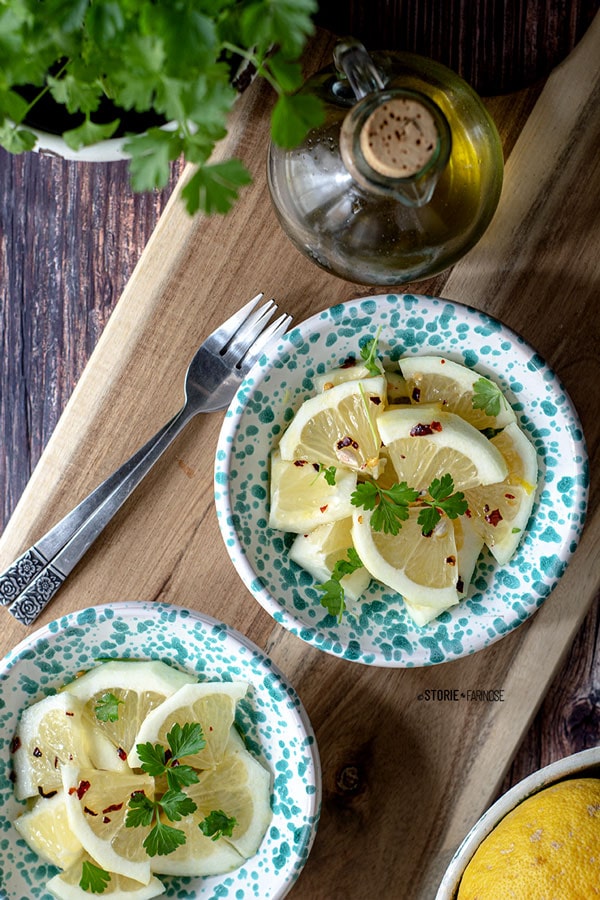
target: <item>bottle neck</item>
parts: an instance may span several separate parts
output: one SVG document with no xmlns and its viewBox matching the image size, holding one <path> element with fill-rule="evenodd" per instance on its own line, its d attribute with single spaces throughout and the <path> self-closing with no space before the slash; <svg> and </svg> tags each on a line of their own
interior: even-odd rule
<svg viewBox="0 0 600 900">
<path fill-rule="evenodd" d="M 451 133 L 447 120 L 439 108 L 427 96 L 412 90 L 397 88 L 378 91 L 367 95 L 350 110 L 343 123 L 340 136 L 340 151 L 344 165 L 356 181 L 366 190 L 388 196 L 408 206 L 423 206 L 430 200 L 438 180 L 449 160 L 451 148 Z"/>
</svg>

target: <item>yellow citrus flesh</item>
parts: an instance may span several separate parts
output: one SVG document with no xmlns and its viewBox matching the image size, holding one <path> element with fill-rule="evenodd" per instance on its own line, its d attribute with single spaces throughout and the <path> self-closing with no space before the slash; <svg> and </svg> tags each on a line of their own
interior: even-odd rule
<svg viewBox="0 0 600 900">
<path fill-rule="evenodd" d="M 419 490 L 426 490 L 434 479 L 440 478 L 449 473 L 453 479 L 455 490 L 463 490 L 468 487 L 502 481 L 508 473 L 506 464 L 499 450 L 482 434 L 458 416 L 451 413 L 426 410 L 424 415 L 417 407 L 402 407 L 382 413 L 378 421 L 379 431 L 399 481 L 406 481 L 409 486 Z"/>
<path fill-rule="evenodd" d="M 81 843 L 71 830 L 69 825 L 64 792 L 62 788 L 50 798 L 39 798 L 31 809 L 27 810 L 15 820 L 14 824 L 17 830 L 31 848 L 35 850 L 42 859 L 61 868 L 68 868 L 81 858 L 83 850 Z"/>
<path fill-rule="evenodd" d="M 164 874 L 207 875 L 230 870 L 241 865 L 242 861 L 256 853 L 271 819 L 270 798 L 270 774 L 243 748 L 224 756 L 219 766 L 199 773 L 199 782 L 186 787 L 185 791 L 197 805 L 196 811 L 182 820 L 178 825 L 186 835 L 186 843 L 167 856 L 152 859 L 152 871 Z M 213 811 L 221 810 L 228 818 L 235 818 L 236 822 L 231 836 L 224 836 L 215 841 L 203 834 L 198 825 Z"/>
<path fill-rule="evenodd" d="M 417 520 L 419 510 L 414 508 L 409 511 L 409 518 L 403 522 L 397 536 L 371 529 L 371 510 L 354 514 L 352 532 L 355 547 L 362 562 L 372 576 L 415 603 L 430 608 L 436 616 L 443 610 L 457 603 L 459 599 L 457 589 L 458 569 L 457 552 L 453 526 L 451 521 L 443 517 L 429 536 L 424 536 Z"/>
<path fill-rule="evenodd" d="M 15 792 L 17 799 L 40 795 L 48 795 L 62 787 L 61 765 L 68 762 L 84 765 L 91 765 L 88 753 L 82 702 L 67 692 L 47 697 L 28 708 L 22 714 L 13 745 L 14 751 L 12 759 L 15 776 Z"/>
<path fill-rule="evenodd" d="M 590 900 L 600 897 L 600 778 L 580 778 L 555 784 L 526 799 L 506 816 L 482 842 L 465 869 L 458 892 L 458 900 L 569 900 Z"/>
<path fill-rule="evenodd" d="M 159 743 L 168 748 L 167 736 L 174 724 L 198 723 L 201 725 L 204 739 L 206 743 L 204 748 L 195 754 L 183 757 L 183 763 L 199 769 L 210 768 L 220 763 L 224 755 L 235 715 L 236 704 L 247 692 L 248 684 L 244 682 L 209 682 L 185 685 L 159 707 L 148 715 L 141 726 L 128 759 L 130 766 L 135 768 L 140 766 L 140 760 L 136 749 L 137 745 L 149 742 L 153 744 Z"/>
<path fill-rule="evenodd" d="M 110 872 L 110 879 L 101 893 L 102 898 L 108 897 L 112 900 L 150 900 L 165 893 L 166 887 L 156 878 L 152 877 L 146 886 L 126 876 Z M 51 894 L 60 900 L 87 900 L 91 897 L 101 895 L 91 893 L 80 886 L 84 861 L 97 865 L 88 853 L 83 858 L 59 874 L 55 876 L 48 882 L 47 887 Z"/>
<path fill-rule="evenodd" d="M 507 464 L 508 474 L 505 480 L 498 484 L 471 488 L 465 491 L 472 523 L 498 562 L 503 566 L 511 559 L 524 534 L 533 506 L 538 475 L 536 453 L 531 443 L 516 424 L 511 424 L 490 441 L 502 454 Z"/>
<path fill-rule="evenodd" d="M 290 559 L 311 573 L 318 583 L 323 583 L 330 578 L 335 565 L 339 560 L 348 559 L 348 549 L 353 547 L 352 530 L 352 515 L 349 517 L 328 525 L 323 525 L 306 534 L 301 534 L 297 536 L 289 552 Z M 366 589 L 370 581 L 370 576 L 366 568 L 361 568 L 350 574 L 343 576 L 340 582 L 343 588 L 346 600 L 356 601 Z"/>
<path fill-rule="evenodd" d="M 501 428 L 515 420 L 514 412 L 504 397 L 498 392 L 500 410 L 498 414 L 490 415 L 482 409 L 478 409 L 473 407 L 474 384 L 483 377 L 479 373 L 445 358 L 433 356 L 416 356 L 400 360 L 402 371 L 407 383 L 408 392 L 412 402 L 416 404 L 440 401 L 446 411 L 455 413 L 478 429 L 493 428 Z M 486 383 L 491 384 L 490 379 L 485 379 Z"/>
<path fill-rule="evenodd" d="M 84 703 L 84 714 L 87 721 L 97 727 L 123 756 L 129 752 L 141 724 L 149 713 L 182 686 L 195 681 L 193 677 L 159 661 L 135 660 L 114 660 L 102 664 L 84 674 L 65 688 Z M 118 700 L 116 719 L 103 721 L 98 718 L 97 709 L 102 700 L 111 694 Z"/>
<path fill-rule="evenodd" d="M 323 525 L 351 515 L 354 509 L 351 503 L 351 496 L 356 487 L 356 473 L 337 468 L 335 474 L 335 484 L 331 485 L 327 482 L 317 463 L 310 463 L 304 460 L 287 461 L 281 459 L 280 451 L 274 450 L 271 459 L 271 490 L 269 527 L 293 533 L 301 534 Z"/>
<path fill-rule="evenodd" d="M 367 472 L 376 477 L 378 470 L 380 440 L 377 428 L 378 415 L 385 406 L 386 384 L 384 377 L 376 377 L 366 379 L 344 382 L 310 398 L 303 403 L 280 440 L 279 448 L 282 459 L 292 460 L 301 459 L 329 466 L 342 465 L 352 470 Z"/>
<path fill-rule="evenodd" d="M 134 793 L 143 792 L 152 800 L 154 796 L 154 779 L 145 774 L 109 772 L 66 765 L 62 769 L 63 782 L 70 828 L 93 859 L 105 870 L 126 876 L 147 885 L 150 879 L 150 860 L 142 844 L 150 830 L 149 826 L 126 827 L 125 822 L 129 800 Z"/>
</svg>

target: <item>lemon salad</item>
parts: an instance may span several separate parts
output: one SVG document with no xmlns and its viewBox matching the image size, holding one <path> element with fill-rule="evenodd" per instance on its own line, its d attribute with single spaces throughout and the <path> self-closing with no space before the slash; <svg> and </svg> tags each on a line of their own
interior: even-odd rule
<svg viewBox="0 0 600 900">
<path fill-rule="evenodd" d="M 322 594 L 321 604 L 340 620 L 345 608 L 354 609 L 373 577 L 402 596 L 407 612 L 420 627 L 466 598 L 478 558 L 485 544 L 500 565 L 505 565 L 515 553 L 531 514 L 538 477 L 536 451 L 517 423 L 515 413 L 496 383 L 465 366 L 439 356 L 415 356 L 398 360 L 399 371 L 386 371 L 377 354 L 377 337 L 363 344 L 360 360 L 352 360 L 313 379 L 317 393 L 302 403 L 271 455 L 269 527 L 296 534 L 288 556 L 313 575 Z"/>
<path fill-rule="evenodd" d="M 13 824 L 38 856 L 62 870 L 46 884 L 53 897 L 77 900 L 99 894 L 115 900 L 149 900 L 166 892 L 159 875 L 207 876 L 230 872 L 256 853 L 271 819 L 269 771 L 248 751 L 234 724 L 237 703 L 247 694 L 247 682 L 201 682 L 159 661 L 115 660 L 98 665 L 53 694 L 23 710 L 12 748 L 16 798 L 27 801 L 27 807 Z"/>
</svg>

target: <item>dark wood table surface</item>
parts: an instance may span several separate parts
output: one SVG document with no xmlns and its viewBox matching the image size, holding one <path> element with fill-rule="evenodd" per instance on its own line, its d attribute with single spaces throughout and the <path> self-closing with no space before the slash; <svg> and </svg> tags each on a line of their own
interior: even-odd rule
<svg viewBox="0 0 600 900">
<path fill-rule="evenodd" d="M 181 161 L 174 164 L 171 185 L 163 191 L 137 197 L 129 189 L 126 164 L 77 164 L 33 154 L 12 157 L 0 149 L 0 533 L 5 526 L 152 231 L 182 169 Z M 483 93 L 497 119 L 507 151 L 536 101 L 548 73 L 577 44 L 598 9 L 598 2 L 498 3 L 466 3 L 407 3 L 349 3 L 341 16 L 331 7 L 322 8 L 319 21 L 340 34 L 354 32 L 372 47 L 415 49 L 452 65 Z M 505 780 L 504 788 L 558 757 L 600 743 L 600 614 L 595 602 L 533 722 Z M 411 286 L 423 293 L 436 294 L 436 280 Z"/>
</svg>

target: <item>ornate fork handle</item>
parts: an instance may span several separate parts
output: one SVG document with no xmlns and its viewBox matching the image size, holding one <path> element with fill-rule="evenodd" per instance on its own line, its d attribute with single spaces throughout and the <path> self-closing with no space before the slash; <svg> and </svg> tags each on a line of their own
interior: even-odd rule
<svg viewBox="0 0 600 900">
<path fill-rule="evenodd" d="M 184 414 L 185 406 L 145 444 L 34 545 L 24 552 L 0 577 L 0 601 L 16 619 L 26 625 L 32 624 L 54 596 L 70 572 L 146 474 L 195 413 Z"/>
</svg>

